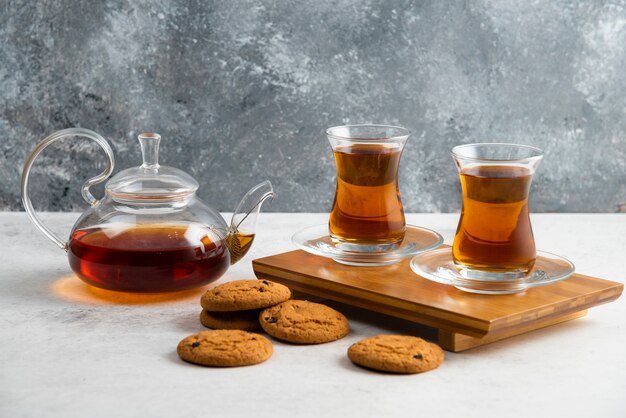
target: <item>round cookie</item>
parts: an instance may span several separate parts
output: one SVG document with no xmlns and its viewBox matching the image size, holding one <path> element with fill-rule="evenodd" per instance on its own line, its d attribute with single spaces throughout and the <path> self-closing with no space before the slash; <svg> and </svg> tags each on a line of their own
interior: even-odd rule
<svg viewBox="0 0 626 418">
<path fill-rule="evenodd" d="M 208 311 L 217 312 L 260 309 L 275 305 L 287 300 L 291 297 L 291 292 L 289 288 L 281 284 L 265 280 L 240 280 L 225 283 L 207 291 L 201 298 L 201 304 L 204 309 Z"/>
<path fill-rule="evenodd" d="M 330 342 L 341 338 L 349 333 L 349 324 L 347 318 L 339 312 L 325 305 L 301 300 L 289 300 L 264 310 L 259 314 L 259 321 L 263 329 L 270 335 L 278 339 L 299 344 L 314 344 Z"/>
<path fill-rule="evenodd" d="M 226 367 L 246 366 L 260 363 L 266 360 L 271 356 L 273 349 L 271 342 L 261 335 L 239 330 L 216 330 L 212 331 L 203 331 L 189 336 L 180 341 L 177 348 L 177 352 L 180 358 L 188 362 L 205 366 Z"/>
<path fill-rule="evenodd" d="M 260 310 L 233 311 L 231 312 L 211 312 L 203 309 L 200 315 L 200 323 L 206 327 L 214 329 L 236 329 L 249 331 L 253 331 L 261 329 L 258 318 Z"/>
<path fill-rule="evenodd" d="M 443 350 L 437 345 L 417 337 L 396 335 L 379 335 L 364 339 L 350 346 L 348 350 L 348 357 L 356 364 L 367 368 L 394 373 L 418 373 L 427 371 L 438 367 L 444 359 Z"/>
</svg>

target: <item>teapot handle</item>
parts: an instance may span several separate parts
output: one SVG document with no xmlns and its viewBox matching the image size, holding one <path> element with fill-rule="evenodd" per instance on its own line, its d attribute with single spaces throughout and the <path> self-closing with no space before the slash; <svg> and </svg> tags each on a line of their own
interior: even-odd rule
<svg viewBox="0 0 626 418">
<path fill-rule="evenodd" d="M 98 143 L 105 153 L 107 157 L 106 166 L 102 173 L 86 181 L 83 186 L 81 192 L 84 199 L 92 206 L 96 205 L 99 201 L 90 193 L 89 188 L 94 185 L 103 182 L 110 176 L 113 171 L 114 163 L 114 157 L 113 152 L 108 142 L 100 135 L 90 130 L 81 128 L 70 128 L 55 132 L 44 139 L 36 146 L 25 161 L 21 178 L 21 190 L 22 202 L 25 209 L 32 222 L 50 239 L 56 243 L 60 248 L 66 250 L 67 246 L 66 242 L 57 237 L 54 233 L 41 222 L 34 209 L 28 194 L 28 185 L 30 172 L 33 164 L 36 158 L 43 150 L 56 141 L 69 136 L 75 136 L 88 138 Z"/>
</svg>

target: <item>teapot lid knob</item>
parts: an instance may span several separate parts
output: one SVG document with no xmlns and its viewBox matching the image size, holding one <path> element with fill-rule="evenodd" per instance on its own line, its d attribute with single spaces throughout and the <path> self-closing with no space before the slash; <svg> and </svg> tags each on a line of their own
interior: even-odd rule
<svg viewBox="0 0 626 418">
<path fill-rule="evenodd" d="M 141 167 L 144 168 L 159 168 L 158 159 L 159 146 L 161 137 L 158 133 L 146 132 L 148 133 L 143 133 L 138 136 L 141 148 L 143 163 Z"/>
</svg>

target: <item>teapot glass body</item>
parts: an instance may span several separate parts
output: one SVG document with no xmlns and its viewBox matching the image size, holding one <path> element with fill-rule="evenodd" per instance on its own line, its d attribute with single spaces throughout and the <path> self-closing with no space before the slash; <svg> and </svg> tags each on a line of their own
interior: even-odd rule
<svg viewBox="0 0 626 418">
<path fill-rule="evenodd" d="M 242 258 L 252 245 L 257 215 L 263 202 L 274 195 L 271 184 L 266 181 L 256 186 L 247 193 L 235 211 L 230 225 L 212 208 L 200 200 L 195 194 L 198 184 L 184 172 L 170 167 L 160 167 L 156 161 L 158 154 L 158 136 L 140 136 L 144 161 L 142 166 L 123 171 L 107 182 L 104 199 L 96 200 L 89 191 L 90 186 L 106 179 L 113 169 L 113 155 L 107 142 L 96 133 L 81 129 L 70 129 L 52 135 L 40 143 L 26 161 L 22 177 L 22 199 L 28 214 L 38 227 L 68 253 L 69 264 L 78 277 L 90 285 L 111 290 L 131 292 L 169 292 L 199 287 L 216 280 L 226 272 L 229 266 Z M 67 136 L 83 136 L 96 140 L 109 157 L 105 171 L 99 176 L 88 181 L 83 188 L 83 196 L 91 205 L 76 222 L 66 242 L 58 238 L 38 219 L 28 196 L 28 176 L 34 159 L 48 144 Z M 154 164 L 145 164 L 150 158 L 154 158 Z"/>
</svg>

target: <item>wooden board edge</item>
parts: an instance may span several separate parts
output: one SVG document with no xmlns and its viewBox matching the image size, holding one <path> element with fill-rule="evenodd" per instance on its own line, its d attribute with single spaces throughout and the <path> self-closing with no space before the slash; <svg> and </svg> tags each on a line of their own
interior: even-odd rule
<svg viewBox="0 0 626 418">
<path fill-rule="evenodd" d="M 573 312 L 563 315 L 557 316 L 533 323 L 527 325 L 523 327 L 509 329 L 503 332 L 485 335 L 485 337 L 479 338 L 469 336 L 444 330 L 439 330 L 438 337 L 438 343 L 444 350 L 455 352 L 460 352 L 519 335 L 536 330 L 585 316 L 589 312 L 585 309 L 580 311 Z"/>
<path fill-rule="evenodd" d="M 488 334 L 496 334 L 509 332 L 509 330 L 535 323 L 538 321 L 548 320 L 581 311 L 585 311 L 590 308 L 611 302 L 619 298 L 623 291 L 623 284 L 602 279 L 585 276 L 584 278 L 604 281 L 612 284 L 613 286 L 590 293 L 574 302 L 570 299 L 517 314 L 501 318 L 490 323 Z"/>
</svg>

